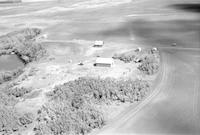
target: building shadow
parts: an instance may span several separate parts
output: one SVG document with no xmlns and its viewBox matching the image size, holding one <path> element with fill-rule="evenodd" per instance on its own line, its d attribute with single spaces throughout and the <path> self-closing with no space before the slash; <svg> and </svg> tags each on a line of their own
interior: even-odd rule
<svg viewBox="0 0 200 135">
<path fill-rule="evenodd" d="M 191 3 L 193 4 L 187 3 L 189 4 L 176 4 L 169 6 L 176 9 L 183 10 L 187 11 L 192 12 L 200 13 L 200 4 L 195 4 Z"/>
</svg>

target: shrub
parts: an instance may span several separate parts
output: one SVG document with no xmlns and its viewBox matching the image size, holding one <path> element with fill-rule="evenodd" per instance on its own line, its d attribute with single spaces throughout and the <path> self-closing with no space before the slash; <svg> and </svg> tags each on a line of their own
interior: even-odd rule
<svg viewBox="0 0 200 135">
<path fill-rule="evenodd" d="M 61 102 L 56 102 L 52 101 L 52 102 L 47 104 L 40 110 L 38 119 L 37 119 L 39 123 L 34 129 L 37 134 L 61 135 L 68 134 L 84 134 L 95 128 L 100 128 L 104 123 L 103 117 L 101 113 L 89 105 L 85 105 L 80 108 L 73 107 L 67 102 L 59 101 Z"/>
<path fill-rule="evenodd" d="M 42 45 L 33 41 L 27 41 L 22 44 L 24 45 L 17 48 L 17 52 L 16 54 L 23 60 L 25 64 L 30 62 L 35 61 L 39 59 L 45 55 L 46 54 L 46 50 L 41 46 Z"/>
<path fill-rule="evenodd" d="M 19 126 L 18 117 L 19 117 L 15 110 L 11 107 L 8 107 L 4 105 L 0 105 L 0 133 L 2 132 L 8 134 L 8 133 L 11 134 L 11 132 L 19 130 Z"/>
<path fill-rule="evenodd" d="M 21 69 L 17 69 L 13 71 L 0 72 L 0 84 L 1 84 L 5 82 L 13 80 L 15 78 L 16 78 L 23 73 L 23 70 Z"/>
<path fill-rule="evenodd" d="M 4 93 L 3 94 L 2 90 L 0 90 L 0 105 L 12 106 L 16 104 L 17 103 L 17 99 L 13 98 L 15 97 L 10 97 Z"/>
<path fill-rule="evenodd" d="M 17 131 L 19 129 L 18 116 L 18 115 L 13 107 L 17 102 L 17 100 L 12 97 L 9 97 L 0 90 L 0 135 L 1 133 L 6 134 L 10 134 L 14 131 Z"/>
<path fill-rule="evenodd" d="M 41 33 L 41 30 L 36 28 L 29 28 L 18 31 L 17 31 L 6 34 L 8 35 L 0 36 L 0 56 L 2 55 L 9 54 L 13 52 L 26 64 L 30 62 L 38 60 L 47 54 L 46 50 L 42 46 L 42 45 L 34 41 L 33 39 Z M 20 69 L 16 69 L 18 70 L 5 72 L 0 73 L 0 84 L 4 82 L 9 81 L 13 79 L 22 73 L 22 70 Z"/>
<path fill-rule="evenodd" d="M 16 111 L 14 107 L 10 106 L 6 106 L 1 104 L 0 107 L 0 135 L 1 133 L 4 134 L 13 134 L 15 132 L 20 130 L 23 126 L 25 127 L 33 122 L 33 114 L 29 113 L 26 113 L 21 115 Z"/>
<path fill-rule="evenodd" d="M 38 97 L 42 91 L 43 90 L 38 90 L 34 91 L 28 94 L 24 95 L 24 98 L 27 99 L 32 99 Z"/>
<path fill-rule="evenodd" d="M 17 31 L 9 33 L 6 35 L 0 37 L 0 48 L 1 50 L 0 55 L 5 54 L 10 54 L 11 52 L 15 52 L 15 54 L 19 56 L 19 57 L 24 63 L 28 63 L 34 60 L 37 60 L 42 57 L 46 54 L 46 50 L 38 43 L 36 43 L 33 39 L 41 33 L 41 30 L 36 28 L 29 28 L 18 31 Z"/>
<path fill-rule="evenodd" d="M 3 91 L 9 96 L 13 96 L 17 98 L 20 97 L 22 97 L 27 94 L 31 92 L 32 90 L 32 88 L 27 88 L 23 87 L 19 88 L 15 87 L 17 88 L 9 88 Z"/>
<path fill-rule="evenodd" d="M 140 52 L 132 52 L 132 51 L 120 54 L 115 54 L 113 57 L 114 59 L 118 59 L 126 63 L 129 63 L 133 61 L 137 63 L 141 63 L 138 67 L 138 69 L 146 74 L 151 75 L 157 73 L 159 69 L 160 59 L 159 51 L 151 49 L 146 49 L 148 50 L 144 50 Z"/>
<path fill-rule="evenodd" d="M 126 63 L 130 63 L 130 62 L 134 61 L 135 57 L 136 57 L 135 54 L 127 54 L 123 53 L 121 54 L 116 54 L 111 58 L 116 59 L 118 59 Z"/>
<path fill-rule="evenodd" d="M 138 69 L 146 74 L 151 75 L 152 75 L 158 72 L 159 68 L 159 61 L 153 56 L 147 56 L 149 57 L 145 57 L 141 64 L 138 66 Z"/>
<path fill-rule="evenodd" d="M 26 113 L 17 119 L 19 119 L 20 126 L 21 125 L 25 126 L 32 123 L 34 119 L 34 117 L 32 113 Z"/>
<path fill-rule="evenodd" d="M 27 125 L 32 123 L 33 119 L 33 115 L 30 113 L 20 114 L 16 111 L 14 106 L 17 102 L 18 101 L 14 98 L 3 93 L 1 89 L 0 91 L 0 134 L 12 134 L 12 133 L 17 131 L 23 126 L 27 126 Z"/>
</svg>

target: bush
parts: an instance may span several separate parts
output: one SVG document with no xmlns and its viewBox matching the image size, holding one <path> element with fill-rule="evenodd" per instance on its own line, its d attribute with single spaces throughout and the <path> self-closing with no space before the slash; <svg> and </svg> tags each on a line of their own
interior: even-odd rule
<svg viewBox="0 0 200 135">
<path fill-rule="evenodd" d="M 15 52 L 15 53 L 25 64 L 35 60 L 37 60 L 42 57 L 46 54 L 46 50 L 38 43 L 36 43 L 33 39 L 41 33 L 41 30 L 36 28 L 28 28 L 20 31 L 16 31 L 0 37 L 0 51 L 1 49 L 0 55 L 5 54 L 10 54 L 11 52 Z"/>
<path fill-rule="evenodd" d="M 31 113 L 26 113 L 17 119 L 19 119 L 20 126 L 21 125 L 25 126 L 31 124 L 33 122 L 34 118 L 33 114 Z"/>
<path fill-rule="evenodd" d="M 32 99 L 38 97 L 42 91 L 43 90 L 36 90 L 38 91 L 34 91 L 28 94 L 24 95 L 24 98 L 27 99 Z"/>
<path fill-rule="evenodd" d="M 152 75 L 158 72 L 159 69 L 160 59 L 159 51 L 152 49 L 146 49 L 148 50 L 144 50 L 140 52 L 132 52 L 132 51 L 120 54 L 115 54 L 112 58 L 121 60 L 122 61 L 126 63 L 129 63 L 133 61 L 137 63 L 141 63 L 138 67 L 138 69 L 146 74 L 151 75 Z"/>
<path fill-rule="evenodd" d="M 0 89 L 0 134 L 12 134 L 14 132 L 18 131 L 23 126 L 27 126 L 27 125 L 32 123 L 33 121 L 33 115 L 30 113 L 20 114 L 16 111 L 14 106 L 17 102 L 17 100 L 16 99 L 5 94 Z"/>
<path fill-rule="evenodd" d="M 31 92 L 32 90 L 32 88 L 27 88 L 23 87 L 19 88 L 15 87 L 17 88 L 11 88 L 4 90 L 4 94 L 5 93 L 9 96 L 13 96 L 17 98 L 20 97 L 22 97 L 27 94 Z"/>
<path fill-rule="evenodd" d="M 28 28 L 21 30 L 8 33 L 8 34 L 1 36 L 0 37 L 0 41 L 1 49 L 8 50 L 13 50 L 19 46 L 20 46 L 24 43 L 23 42 L 32 40 L 33 39 L 38 36 L 41 32 L 41 30 L 37 28 Z"/>
<path fill-rule="evenodd" d="M 23 70 L 21 69 L 17 69 L 13 71 L 0 72 L 0 84 L 1 84 L 5 82 L 13 80 L 15 78 L 16 78 L 23 73 Z"/>
<path fill-rule="evenodd" d="M 15 110 L 13 106 L 17 103 L 17 100 L 12 97 L 9 97 L 0 90 L 0 134 L 10 134 L 15 131 L 19 130 L 18 115 Z"/>
<path fill-rule="evenodd" d="M 46 50 L 41 46 L 41 44 L 31 41 L 27 41 L 29 42 L 24 42 L 24 45 L 17 48 L 17 52 L 16 53 L 20 58 L 21 59 L 22 59 L 25 64 L 30 62 L 38 60 L 46 54 Z"/>
<path fill-rule="evenodd" d="M 87 133 L 93 129 L 96 128 L 100 128 L 104 124 L 104 120 L 102 114 L 98 111 L 94 109 L 94 107 L 84 104 L 81 108 L 77 108 L 72 106 L 67 102 L 63 101 L 57 102 L 52 101 L 51 103 L 47 103 L 39 112 L 39 116 L 37 120 L 39 123 L 34 129 L 37 134 L 59 135 L 70 134 L 83 134 Z"/>
<path fill-rule="evenodd" d="M 0 104 L 11 106 L 14 106 L 18 101 L 18 99 L 16 98 L 21 97 L 25 97 L 26 95 L 27 94 L 31 92 L 32 90 L 32 88 L 23 88 L 25 87 L 17 88 L 11 88 L 8 86 L 7 86 L 3 88 L 0 88 Z"/>
<path fill-rule="evenodd" d="M 0 90 L 0 105 L 13 106 L 17 103 L 17 99 L 13 98 L 15 97 L 10 97 L 4 93 L 3 94 L 2 90 Z"/>
<path fill-rule="evenodd" d="M 19 130 L 19 126 L 18 117 L 19 117 L 17 113 L 12 107 L 8 107 L 4 105 L 0 105 L 0 133 L 10 134 L 15 131 L 18 131 Z"/>
<path fill-rule="evenodd" d="M 33 115 L 30 113 L 26 113 L 22 115 L 21 115 L 17 112 L 16 111 L 14 107 L 10 106 L 0 105 L 0 135 L 1 133 L 4 134 L 13 134 L 13 132 L 19 131 L 23 126 L 25 127 L 33 122 Z"/>
<path fill-rule="evenodd" d="M 0 36 L 0 55 L 10 54 L 13 52 L 26 64 L 30 62 L 38 60 L 47 54 L 46 50 L 42 46 L 41 44 L 35 42 L 33 39 L 41 33 L 41 30 L 36 28 L 28 28 L 20 31 L 15 31 L 3 36 Z M 0 73 L 0 84 L 11 80 L 15 78 L 22 73 L 22 69 L 18 69 L 14 71 L 9 71 Z"/>
<path fill-rule="evenodd" d="M 149 57 L 145 57 L 141 64 L 138 66 L 138 69 L 148 75 L 152 75 L 158 72 L 159 68 L 159 62 L 156 57 L 152 56 L 147 56 Z"/>
<path fill-rule="evenodd" d="M 111 58 L 116 59 L 118 59 L 126 63 L 130 63 L 130 62 L 134 61 L 136 56 L 133 54 L 127 54 L 124 53 L 120 54 L 116 54 Z"/>
</svg>

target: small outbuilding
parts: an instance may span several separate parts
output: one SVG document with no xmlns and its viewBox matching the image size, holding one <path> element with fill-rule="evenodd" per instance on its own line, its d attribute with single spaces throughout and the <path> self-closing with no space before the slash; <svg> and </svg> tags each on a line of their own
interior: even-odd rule
<svg viewBox="0 0 200 135">
<path fill-rule="evenodd" d="M 135 48 L 135 52 L 141 52 L 142 50 L 141 46 L 140 48 L 139 46 L 136 50 Z"/>
<path fill-rule="evenodd" d="M 178 44 L 176 43 L 172 43 L 172 46 L 176 46 Z"/>
<path fill-rule="evenodd" d="M 155 51 L 159 50 L 155 47 L 150 50 Z"/>
<path fill-rule="evenodd" d="M 97 58 L 94 64 L 94 66 L 105 67 L 112 67 L 114 64 L 114 60 L 111 58 Z"/>
<path fill-rule="evenodd" d="M 103 47 L 104 43 L 104 41 L 95 41 L 93 47 Z"/>
<path fill-rule="evenodd" d="M 49 37 L 48 36 L 47 34 L 42 34 L 44 35 L 40 35 L 35 38 L 35 40 L 39 42 L 43 40 L 45 40 Z"/>
</svg>

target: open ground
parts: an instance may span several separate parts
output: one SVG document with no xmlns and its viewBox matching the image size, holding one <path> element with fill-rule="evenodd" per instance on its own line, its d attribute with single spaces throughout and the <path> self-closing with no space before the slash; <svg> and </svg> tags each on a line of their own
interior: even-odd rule
<svg viewBox="0 0 200 135">
<path fill-rule="evenodd" d="M 91 134 L 188 134 L 200 134 L 200 111 L 199 107 L 200 99 L 199 95 L 200 85 L 200 60 L 199 62 L 200 54 L 200 23 L 198 6 L 200 3 L 198 0 L 137 0 L 133 1 L 129 0 L 123 1 L 117 0 L 109 2 L 108 0 L 98 1 L 79 1 L 67 2 L 25 3 L 17 4 L 8 4 L 0 5 L 0 35 L 16 30 L 27 27 L 38 27 L 43 29 L 43 33 L 47 35 L 47 39 L 42 41 L 51 54 L 51 62 L 44 62 L 32 64 L 31 67 L 27 66 L 27 72 L 34 67 L 37 71 L 35 76 L 28 78 L 18 84 L 21 86 L 31 86 L 41 92 L 39 97 L 20 102 L 16 107 L 22 111 L 36 111 L 45 102 L 44 93 L 52 89 L 55 85 L 84 76 L 94 76 L 115 77 L 128 76 L 140 78 L 144 78 L 133 70 L 136 68 L 134 64 L 126 65 L 119 61 L 116 61 L 116 67 L 110 69 L 94 68 L 93 66 L 94 58 L 98 55 L 106 57 L 111 57 L 114 53 L 133 49 L 139 46 L 144 47 L 158 47 L 162 54 L 162 69 L 160 79 L 155 87 L 155 93 L 135 108 L 135 105 L 127 107 L 103 129 Z M 105 47 L 98 49 L 91 48 L 95 40 L 105 40 Z M 84 62 L 84 68 L 76 65 L 81 62 Z M 28 131 L 23 134 L 28 134 Z"/>
</svg>

